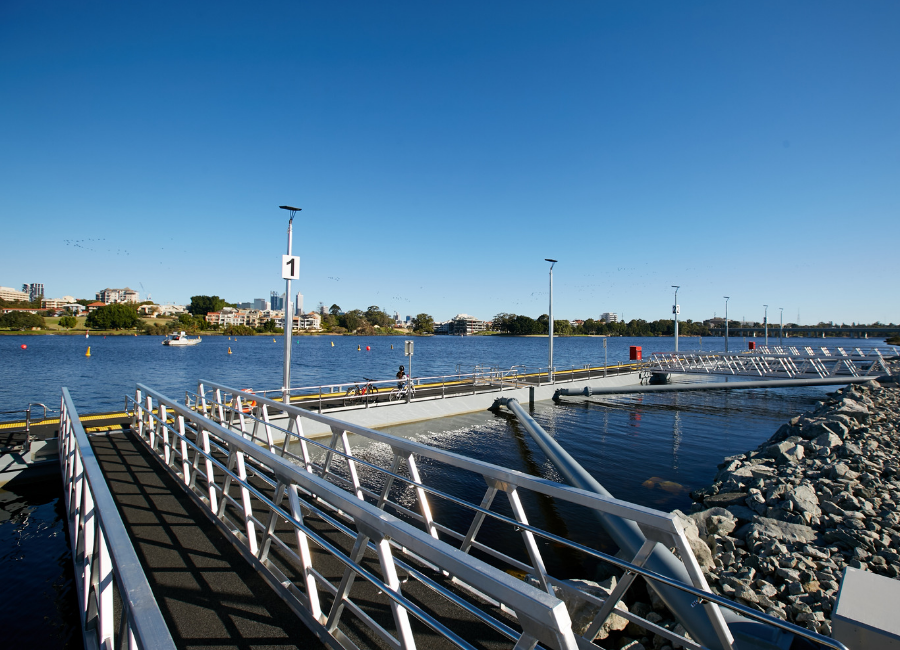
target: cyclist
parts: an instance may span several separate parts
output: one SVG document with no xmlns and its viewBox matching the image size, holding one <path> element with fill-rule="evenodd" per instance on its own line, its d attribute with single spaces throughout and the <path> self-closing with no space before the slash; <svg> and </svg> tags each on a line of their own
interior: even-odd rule
<svg viewBox="0 0 900 650">
<path fill-rule="evenodd" d="M 405 367 L 403 365 L 399 365 L 399 370 L 396 374 L 396 377 L 398 380 L 397 388 L 402 390 L 404 383 L 407 378 L 405 371 Z"/>
</svg>

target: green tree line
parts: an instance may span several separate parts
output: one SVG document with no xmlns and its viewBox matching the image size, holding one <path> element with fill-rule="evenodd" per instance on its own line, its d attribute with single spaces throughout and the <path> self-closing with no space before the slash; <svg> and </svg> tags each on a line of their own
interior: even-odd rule
<svg viewBox="0 0 900 650">
<path fill-rule="evenodd" d="M 337 304 L 333 304 L 322 318 L 321 326 L 323 330 L 334 333 L 354 333 L 360 335 L 396 334 L 401 332 L 394 329 L 394 319 L 380 307 L 374 305 L 365 310 L 356 309 L 345 312 Z M 414 332 L 422 334 L 434 332 L 434 320 L 429 314 L 419 313 L 412 321 Z"/>
<path fill-rule="evenodd" d="M 628 322 L 609 323 L 588 319 L 581 324 L 573 325 L 567 320 L 554 320 L 554 334 L 563 336 L 571 335 L 644 336 L 674 336 L 674 320 L 664 319 L 649 322 L 642 319 L 635 319 Z M 549 316 L 544 314 L 535 319 L 527 316 L 508 313 L 500 313 L 493 319 L 493 329 L 502 333 L 517 335 L 547 335 L 549 331 Z M 710 330 L 706 325 L 689 320 L 679 321 L 679 334 L 687 336 L 695 335 L 704 336 L 710 335 Z"/>
</svg>

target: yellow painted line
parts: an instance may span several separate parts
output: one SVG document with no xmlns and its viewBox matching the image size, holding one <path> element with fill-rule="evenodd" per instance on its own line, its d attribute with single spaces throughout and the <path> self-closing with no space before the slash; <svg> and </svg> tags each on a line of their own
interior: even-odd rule
<svg viewBox="0 0 900 650">
<path fill-rule="evenodd" d="M 416 390 L 432 388 L 471 384 L 471 379 L 448 381 L 443 383 L 416 384 Z M 603 371 L 605 367 L 600 366 L 586 369 L 581 368 L 577 369 L 564 370 L 555 372 L 557 376 L 561 375 L 587 372 L 585 371 L 598 372 Z M 320 396 L 316 394 L 308 395 L 296 395 L 291 397 L 291 402 L 301 402 L 305 401 L 318 400 Z M 608 369 L 629 370 L 638 370 L 637 364 L 626 364 L 618 366 L 607 366 Z M 321 393 L 322 400 L 333 399 L 344 396 L 343 392 L 338 392 L 334 393 Z M 520 379 L 542 376 L 547 373 L 529 373 L 516 376 Z M 379 394 L 383 392 L 389 392 L 386 386 L 378 386 Z M 515 376 L 507 379 L 514 382 Z M 274 401 L 281 401 L 280 397 Z M 591 379 L 596 378 L 592 376 Z"/>
<path fill-rule="evenodd" d="M 79 418 L 82 422 L 108 419 L 122 417 L 130 417 L 130 413 L 121 412 L 119 413 L 111 413 L 83 416 Z M 24 419 L 23 421 L 11 422 L 0 424 L 0 430 L 15 428 L 23 428 L 25 424 Z M 35 426 L 55 424 L 59 423 L 59 418 L 52 418 L 33 422 L 32 421 L 31 426 Z"/>
</svg>

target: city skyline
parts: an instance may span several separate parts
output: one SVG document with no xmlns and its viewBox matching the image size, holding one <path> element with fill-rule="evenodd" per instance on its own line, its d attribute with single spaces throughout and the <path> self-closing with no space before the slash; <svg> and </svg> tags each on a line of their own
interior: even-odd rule
<svg viewBox="0 0 900 650">
<path fill-rule="evenodd" d="M 270 299 L 232 300 L 214 293 L 231 304 L 236 305 L 235 309 L 263 311 L 283 311 L 282 303 L 284 294 L 271 290 Z M 644 320 L 650 322 L 668 319 L 664 316 L 653 318 L 645 318 L 638 316 L 626 320 L 624 313 L 608 312 L 591 313 L 579 314 L 572 317 L 558 317 L 556 313 L 554 320 L 574 322 L 592 319 L 596 321 L 625 322 L 636 319 Z M 802 320 L 798 311 L 796 319 L 784 316 L 783 324 L 815 325 L 822 323 L 831 323 L 835 325 L 872 325 L 878 322 L 886 324 L 895 322 L 891 320 L 866 322 L 861 320 L 851 321 L 842 321 L 831 318 L 809 321 Z M 295 317 L 303 313 L 318 313 L 320 306 L 318 302 L 314 308 L 303 308 L 303 294 L 298 292 L 292 305 Z M 680 314 L 679 320 L 683 321 L 690 320 L 696 323 L 718 320 L 724 322 L 724 316 L 714 311 L 711 315 L 687 316 Z M 546 315 L 546 311 L 538 313 L 516 312 L 501 312 L 472 317 L 479 320 L 490 321 L 501 313 L 515 313 L 535 318 Z M 732 315 L 728 317 L 730 322 L 752 324 L 765 322 L 765 317 L 757 319 L 750 317 Z M 435 323 L 445 323 L 461 316 L 470 316 L 465 312 L 444 309 L 445 313 L 454 313 L 454 316 L 435 317 Z M 769 319 L 770 326 L 777 327 L 783 314 L 774 312 L 775 317 Z M 341 314 L 354 309 L 364 311 L 368 306 L 355 305 L 347 309 L 341 308 Z M 152 301 L 160 305 L 169 305 L 176 304 L 185 306 L 190 304 L 190 299 L 181 303 Z M 401 311 L 387 309 L 379 306 L 385 313 L 399 315 Z M 277 296 L 280 302 L 277 308 L 272 307 L 270 300 Z M 327 313 L 330 306 L 321 300 L 321 308 Z M 104 291 L 119 292 L 123 290 L 106 288 Z M 412 318 L 412 314 L 407 314 L 405 320 Z M 76 300 L 90 300 L 90 298 L 83 297 Z M 44 296 L 45 301 L 54 297 Z M 428 313 L 412 309 L 416 313 Z M 101 296 L 102 292 L 96 292 L 97 297 Z M 297 297 L 301 298 L 298 304 Z M 111 302 L 120 302 L 118 299 Z"/>
<path fill-rule="evenodd" d="M 701 320 L 724 313 L 724 295 L 729 295 L 729 315 L 761 322 L 765 303 L 792 321 L 893 322 L 900 320 L 900 295 L 887 289 L 898 275 L 880 252 L 882 238 L 894 231 L 900 200 L 899 84 L 893 71 L 900 62 L 900 4 L 758 3 L 753 9 L 716 3 L 546 6 L 533 3 L 374 6 L 354 1 L 340 8 L 277 2 L 263 10 L 225 1 L 214 12 L 175 5 L 76 7 L 54 0 L 44 6 L 10 2 L 0 8 L 0 78 L 11 100 L 0 104 L 4 155 L 0 161 L 0 206 L 8 246 L 0 260 L 0 277 L 13 288 L 42 279 L 50 295 L 93 296 L 102 286 L 130 287 L 160 303 L 187 303 L 191 295 L 219 295 L 232 302 L 252 301 L 279 286 L 287 223 L 281 204 L 297 205 L 293 253 L 302 259 L 295 287 L 308 303 L 430 314 L 443 321 L 462 311 L 490 318 L 500 311 L 536 316 L 548 312 L 546 257 L 560 260 L 554 271 L 554 317 L 570 320 L 608 311 L 650 321 L 671 317 L 672 285 L 680 285 L 681 317 Z M 58 292 L 53 277 L 67 278 Z"/>
</svg>

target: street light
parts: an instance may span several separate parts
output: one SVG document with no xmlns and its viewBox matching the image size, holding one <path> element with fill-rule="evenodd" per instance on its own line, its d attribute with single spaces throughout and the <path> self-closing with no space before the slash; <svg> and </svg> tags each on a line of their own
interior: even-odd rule
<svg viewBox="0 0 900 650">
<path fill-rule="evenodd" d="M 779 341 L 779 345 L 783 347 L 783 307 L 779 307 L 780 313 L 780 324 Z"/>
<path fill-rule="evenodd" d="M 286 280 L 286 286 L 285 297 L 283 306 L 284 310 L 284 330 L 285 338 L 284 359 L 283 382 L 283 404 L 289 404 L 291 350 L 292 319 L 291 306 L 291 280 L 289 276 Z M 292 222 L 297 212 L 302 209 L 290 206 L 279 206 L 279 208 L 290 211 L 290 218 L 287 233 L 288 237 L 287 242 L 287 255 L 291 257 L 292 251 Z"/>
<path fill-rule="evenodd" d="M 728 338 L 729 334 L 728 313 L 728 301 L 731 297 L 725 296 L 726 303 L 725 306 L 725 352 L 728 353 Z"/>
<path fill-rule="evenodd" d="M 675 337 L 675 352 L 678 352 L 679 349 L 678 344 L 678 315 L 680 310 L 677 299 L 677 293 L 680 286 L 676 285 L 671 285 L 675 290 L 675 303 L 673 306 L 674 321 L 675 331 L 674 335 Z"/>
<path fill-rule="evenodd" d="M 767 311 L 768 305 L 764 305 L 765 311 L 764 319 L 765 335 L 765 345 L 768 346 L 768 330 Z"/>
<path fill-rule="evenodd" d="M 551 263 L 549 274 L 549 287 L 550 291 L 549 296 L 549 354 L 548 377 L 549 382 L 554 382 L 553 373 L 553 299 L 553 268 L 557 260 L 548 258 L 544 260 Z"/>
</svg>

